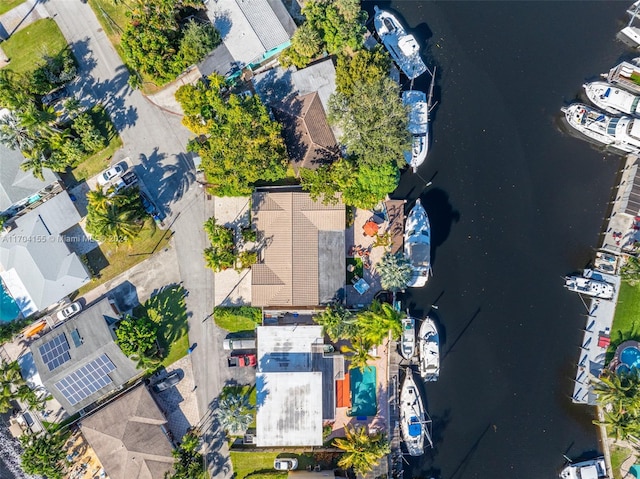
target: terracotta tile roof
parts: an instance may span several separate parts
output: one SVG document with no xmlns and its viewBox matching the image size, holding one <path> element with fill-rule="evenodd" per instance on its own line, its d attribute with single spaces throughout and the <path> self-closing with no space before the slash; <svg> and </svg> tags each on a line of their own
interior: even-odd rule
<svg viewBox="0 0 640 479">
<path fill-rule="evenodd" d="M 261 238 L 265 245 L 260 253 L 261 257 L 260 262 L 252 267 L 252 305 L 257 306 L 318 306 L 328 294 L 336 293 L 344 284 L 344 274 L 335 274 L 329 266 L 323 264 L 329 258 L 334 262 L 344 262 L 344 243 L 345 209 L 343 204 L 327 205 L 312 200 L 306 192 L 258 192 L 253 195 L 253 212 L 254 222 Z M 319 281 L 320 274 L 333 275 L 327 280 Z M 325 240 L 325 234 L 331 235 L 334 241 Z M 322 289 L 336 290 L 328 293 Z"/>
<path fill-rule="evenodd" d="M 274 107 L 274 114 L 279 122 L 283 124 L 283 133 L 288 152 L 295 170 L 301 167 L 314 169 L 323 164 L 331 163 L 339 157 L 339 151 L 336 140 L 327 122 L 326 115 L 317 91 L 301 96 L 297 96 Z"/>
</svg>

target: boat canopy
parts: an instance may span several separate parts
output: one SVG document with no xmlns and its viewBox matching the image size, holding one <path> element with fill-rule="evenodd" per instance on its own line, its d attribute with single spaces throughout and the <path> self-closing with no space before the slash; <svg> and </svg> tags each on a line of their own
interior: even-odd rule
<svg viewBox="0 0 640 479">
<path fill-rule="evenodd" d="M 398 39 L 398 45 L 402 52 L 405 56 L 409 57 L 419 52 L 419 47 L 418 43 L 413 35 L 408 34 Z"/>
<path fill-rule="evenodd" d="M 418 418 L 414 416 L 414 417 L 411 418 L 411 422 L 408 429 L 409 431 L 409 435 L 412 437 L 417 437 L 421 435 L 422 433 L 422 429 L 421 424 Z"/>
</svg>

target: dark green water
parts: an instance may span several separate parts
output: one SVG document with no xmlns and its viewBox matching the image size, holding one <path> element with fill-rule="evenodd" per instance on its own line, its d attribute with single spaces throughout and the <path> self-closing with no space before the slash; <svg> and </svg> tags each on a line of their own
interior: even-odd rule
<svg viewBox="0 0 640 479">
<path fill-rule="evenodd" d="M 405 477 L 530 479 L 555 478 L 564 461 L 563 454 L 574 458 L 600 450 L 591 408 L 572 404 L 571 396 L 585 312 L 578 296 L 564 290 L 562 276 L 587 264 L 597 243 L 621 160 L 562 132 L 559 108 L 580 94 L 582 82 L 604 73 L 629 51 L 614 38 L 622 27 L 628 2 L 413 2 L 377 3 L 397 11 L 427 49 L 428 65 L 438 65 L 437 94 L 432 149 L 418 176 L 406 171 L 394 197 L 422 200 L 432 221 L 434 276 L 424 289 L 412 290 L 404 299 L 412 311 L 421 314 L 437 301 L 443 357 L 440 381 L 425 388 L 435 436 L 435 449 L 412 463 Z M 427 90 L 429 80 L 426 75 L 418 79 L 413 88 Z M 365 2 L 370 12 L 375 2 Z"/>
</svg>

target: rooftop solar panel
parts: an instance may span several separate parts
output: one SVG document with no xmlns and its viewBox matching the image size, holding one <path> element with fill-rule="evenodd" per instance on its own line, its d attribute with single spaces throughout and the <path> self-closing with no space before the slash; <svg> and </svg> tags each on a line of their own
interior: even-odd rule
<svg viewBox="0 0 640 479">
<path fill-rule="evenodd" d="M 86 365 L 79 368 L 56 383 L 56 387 L 72 405 L 74 405 L 106 386 L 112 382 L 108 374 L 116 369 L 114 365 L 106 355 L 103 354 Z"/>
<path fill-rule="evenodd" d="M 69 344 L 67 340 L 66 335 L 63 333 L 56 336 L 52 339 L 46 342 L 39 347 L 39 351 L 43 361 L 51 372 L 61 365 L 70 360 L 69 348 Z"/>
</svg>

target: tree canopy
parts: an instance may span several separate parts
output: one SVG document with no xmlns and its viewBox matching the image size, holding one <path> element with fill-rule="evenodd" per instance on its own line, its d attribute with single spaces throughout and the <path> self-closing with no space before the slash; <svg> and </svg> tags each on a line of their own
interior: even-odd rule
<svg viewBox="0 0 640 479">
<path fill-rule="evenodd" d="M 58 433 L 52 434 L 30 435 L 23 435 L 20 439 L 23 449 L 21 456 L 21 466 L 25 473 L 35 475 L 43 475 L 50 479 L 62 479 L 65 472 L 65 455 L 64 444 L 66 439 L 65 435 Z"/>
<path fill-rule="evenodd" d="M 377 82 L 381 78 L 388 77 L 390 72 L 391 60 L 388 53 L 379 43 L 373 50 L 362 49 L 356 52 L 352 55 L 342 54 L 338 55 L 336 67 L 336 88 L 338 92 L 347 96 L 352 96 L 354 93 L 354 88 L 356 84 L 368 84 Z"/>
<path fill-rule="evenodd" d="M 139 318 L 135 318 L 128 316 L 119 322 L 116 331 L 116 341 L 123 353 L 138 363 L 138 367 L 145 367 L 156 364 L 159 360 L 158 356 L 157 339 L 159 329 L 159 325 L 146 315 Z"/>
<path fill-rule="evenodd" d="M 202 3 L 196 0 L 137 0 L 129 13 L 130 20 L 122 36 L 121 43 L 126 63 L 132 68 L 151 77 L 154 82 L 163 84 L 174 79 L 187 67 L 199 61 L 222 41 L 220 36 L 211 23 L 181 22 L 181 18 L 185 13 L 186 8 L 202 8 Z"/>
<path fill-rule="evenodd" d="M 598 397 L 598 403 L 602 406 L 604 413 L 604 423 L 617 439 L 627 439 L 631 437 L 640 438 L 640 375 L 635 368 L 628 372 L 616 372 L 609 370 L 605 370 L 599 379 L 595 380 L 594 389 Z M 597 420 L 594 424 L 600 424 Z"/>
<path fill-rule="evenodd" d="M 95 239 L 112 243 L 130 242 L 137 237 L 143 227 L 144 223 L 142 219 L 145 214 L 141 201 L 138 188 L 127 188 L 120 192 L 105 193 L 102 189 L 98 188 L 89 192 L 87 196 L 88 203 L 87 210 L 86 229 Z"/>
<path fill-rule="evenodd" d="M 249 397 L 245 394 L 239 394 L 231 393 L 221 397 L 218 407 L 214 413 L 219 422 L 221 427 L 230 435 L 239 435 L 245 432 L 254 419 L 254 408 L 249 401 Z"/>
<path fill-rule="evenodd" d="M 259 181 L 275 181 L 286 177 L 288 160 L 284 143 L 281 134 L 281 126 L 270 118 L 268 110 L 256 95 L 242 96 L 226 93 L 226 86 L 222 77 L 215 75 L 210 78 L 209 85 L 202 81 L 195 85 L 183 85 L 176 94 L 176 99 L 180 102 L 185 113 L 183 124 L 198 136 L 189 142 L 188 149 L 197 153 L 202 159 L 202 166 L 209 191 L 218 196 L 244 196 L 252 193 L 254 184 Z"/>
<path fill-rule="evenodd" d="M 174 470 L 173 474 L 165 473 L 165 479 L 203 479 L 209 476 L 205 467 L 202 454 L 199 452 L 200 446 L 200 437 L 194 431 L 190 431 L 183 436 L 179 447 L 173 450 L 172 454 L 177 460 L 174 466 Z"/>
<path fill-rule="evenodd" d="M 396 292 L 404 289 L 410 282 L 413 271 L 410 260 L 401 253 L 393 254 L 389 252 L 385 252 L 380 260 L 375 267 L 380 276 L 382 288 Z"/>
<path fill-rule="evenodd" d="M 333 442 L 335 446 L 344 451 L 343 457 L 339 460 L 338 465 L 343 468 L 352 468 L 357 475 L 364 475 L 373 469 L 384 456 L 390 453 L 390 446 L 383 433 L 379 433 L 369 434 L 366 428 L 361 426 L 346 426 L 344 430 L 346 438 L 336 438 Z"/>
</svg>

